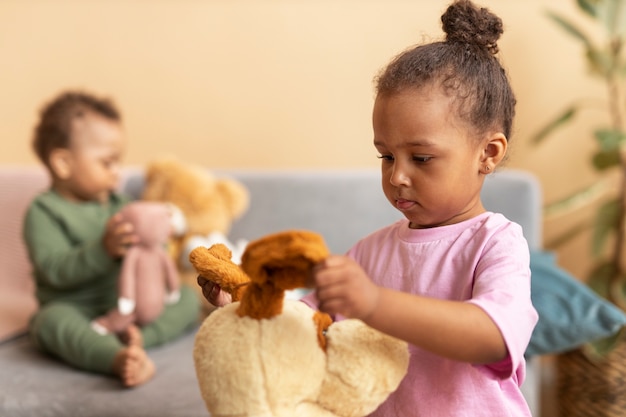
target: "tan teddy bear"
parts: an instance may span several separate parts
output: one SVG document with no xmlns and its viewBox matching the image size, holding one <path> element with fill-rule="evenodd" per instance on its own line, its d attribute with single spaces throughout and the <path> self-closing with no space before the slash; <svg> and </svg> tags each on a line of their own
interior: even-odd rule
<svg viewBox="0 0 626 417">
<path fill-rule="evenodd" d="M 233 242 L 228 241 L 227 236 L 234 221 L 244 214 L 249 206 L 249 192 L 243 184 L 233 178 L 218 178 L 205 167 L 189 163 L 188 164 L 172 157 L 155 160 L 147 165 L 145 175 L 145 185 L 141 199 L 145 201 L 153 201 L 170 203 L 180 209 L 186 223 L 185 233 L 170 241 L 170 253 L 177 265 L 183 282 L 195 284 L 196 275 L 187 258 L 192 249 L 200 245 L 209 246 L 217 242 L 225 244 L 239 257 L 248 242 L 243 241 Z M 209 305 L 205 304 L 206 308 L 210 309 Z"/>
<path fill-rule="evenodd" d="M 407 343 L 381 333 L 354 319 L 333 322 L 328 315 L 315 311 L 300 301 L 284 299 L 285 291 L 308 285 L 311 268 L 329 254 L 320 235 L 305 231 L 288 231 L 267 236 L 252 242 L 245 249 L 240 267 L 229 260 L 230 252 L 225 246 L 218 244 L 210 248 L 198 247 L 191 252 L 190 260 L 202 278 L 217 283 L 232 295 L 234 302 L 216 310 L 205 319 L 197 334 L 193 353 L 200 390 L 211 417 L 362 417 L 374 411 L 398 386 L 407 371 L 409 356 Z"/>
</svg>

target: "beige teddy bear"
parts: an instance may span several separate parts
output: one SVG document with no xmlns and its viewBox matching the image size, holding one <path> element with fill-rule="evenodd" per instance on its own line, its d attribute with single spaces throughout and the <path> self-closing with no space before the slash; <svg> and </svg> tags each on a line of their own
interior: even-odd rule
<svg viewBox="0 0 626 417">
<path fill-rule="evenodd" d="M 145 184 L 141 200 L 171 203 L 179 209 L 186 223 L 185 232 L 170 241 L 170 253 L 177 265 L 182 281 L 195 285 L 196 275 L 188 260 L 189 253 L 197 246 L 209 246 L 216 242 L 225 243 L 235 254 L 243 252 L 247 242 L 243 241 L 233 242 L 228 241 L 227 236 L 233 223 L 245 213 L 249 206 L 249 192 L 243 184 L 232 178 L 218 178 L 207 168 L 170 157 L 156 160 L 147 165 L 145 173 Z M 209 305 L 205 304 L 206 309 L 210 309 Z"/>
<path fill-rule="evenodd" d="M 375 331 L 359 320 L 349 319 L 333 323 L 328 315 L 315 311 L 302 302 L 284 299 L 285 292 L 308 284 L 311 267 L 328 256 L 328 251 L 321 237 L 315 233 L 303 231 L 287 231 L 259 239 L 250 243 L 243 254 L 241 267 L 229 261 L 230 251 L 220 243 L 209 248 L 199 247 L 191 251 L 190 260 L 202 278 L 218 284 L 232 295 L 234 302 L 215 311 L 205 319 L 197 334 L 193 353 L 200 390 L 211 417 L 362 417 L 374 411 L 398 386 L 408 367 L 409 356 L 407 343 Z"/>
</svg>

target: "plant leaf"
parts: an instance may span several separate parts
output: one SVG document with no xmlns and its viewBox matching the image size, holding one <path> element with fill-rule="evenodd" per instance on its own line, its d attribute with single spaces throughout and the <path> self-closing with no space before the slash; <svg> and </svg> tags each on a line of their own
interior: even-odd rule
<svg viewBox="0 0 626 417">
<path fill-rule="evenodd" d="M 570 228 L 565 232 L 552 239 L 543 243 L 546 249 L 551 250 L 557 249 L 563 245 L 569 242 L 575 238 L 583 232 L 591 228 L 592 226 L 591 222 L 587 221 L 578 224 Z"/>
<path fill-rule="evenodd" d="M 596 18 L 597 14 L 597 7 L 596 5 L 597 1 L 579 0 L 577 0 L 577 3 L 580 9 L 588 15 L 593 18 Z"/>
<path fill-rule="evenodd" d="M 588 286 L 603 298 L 608 299 L 610 290 L 609 286 L 609 282 L 616 272 L 614 264 L 607 259 L 596 264 L 589 274 L 587 281 Z"/>
<path fill-rule="evenodd" d="M 626 141 L 626 134 L 622 131 L 618 129 L 601 129 L 594 132 L 594 136 L 599 145 L 600 151 L 593 155 L 592 160 L 592 164 L 597 170 L 602 171 L 617 166 L 621 164 L 621 148 Z"/>
<path fill-rule="evenodd" d="M 563 29 L 568 33 L 582 42 L 588 50 L 592 49 L 592 45 L 590 41 L 587 36 L 572 23 L 558 14 L 550 11 L 548 11 L 546 15 L 555 22 Z"/>
<path fill-rule="evenodd" d="M 594 47 L 590 46 L 586 52 L 587 63 L 591 72 L 591 74 L 603 78 L 609 76 L 614 69 L 615 68 L 615 64 L 613 56 L 610 52 L 601 50 Z"/>
<path fill-rule="evenodd" d="M 592 163 L 595 168 L 600 171 L 603 171 L 616 166 L 620 165 L 621 162 L 620 157 L 620 153 L 618 149 L 610 151 L 600 151 L 593 155 L 592 159 Z"/>
<path fill-rule="evenodd" d="M 616 271 L 615 265 L 609 261 L 602 261 L 591 271 L 588 281 L 588 285 L 600 296 L 610 302 L 611 297 L 619 296 L 618 304 L 614 303 L 617 306 L 623 305 L 626 298 L 624 290 L 624 281 L 626 277 L 622 277 L 621 290 L 621 294 L 614 294 L 609 285 Z M 583 353 L 591 360 L 597 361 L 601 360 L 613 350 L 618 343 L 624 343 L 626 335 L 626 328 L 622 327 L 615 335 L 605 338 L 593 341 L 583 346 Z"/>
<path fill-rule="evenodd" d="M 578 106 L 572 105 L 567 108 L 555 118 L 548 123 L 535 134 L 531 138 L 531 143 L 535 144 L 535 145 L 540 143 L 547 137 L 553 133 L 558 128 L 565 124 L 575 116 L 578 111 Z"/>
<path fill-rule="evenodd" d="M 592 74 L 597 76 L 604 77 L 616 68 L 613 56 L 608 50 L 604 51 L 595 47 L 588 36 L 574 24 L 569 20 L 554 12 L 548 11 L 546 15 L 569 34 L 583 43 L 588 66 Z M 614 10 L 617 6 L 610 4 L 614 0 L 604 0 L 606 1 L 596 2 L 592 5 L 587 2 L 585 6 L 593 7 L 594 11 L 592 17 L 605 26 L 608 33 L 613 34 L 615 31 L 615 21 Z"/>
<path fill-rule="evenodd" d="M 618 150 L 622 144 L 626 141 L 626 134 L 622 131 L 618 129 L 599 129 L 594 132 L 594 136 L 599 144 L 601 150 L 605 151 L 609 151 Z"/>
<path fill-rule="evenodd" d="M 599 295 L 623 310 L 626 310 L 626 276 L 623 272 L 619 272 L 613 260 L 605 260 L 599 262 L 592 270 L 588 277 L 587 282 L 588 286 Z"/>
<path fill-rule="evenodd" d="M 614 21 L 615 28 L 612 33 L 612 37 L 621 39 L 623 45 L 623 41 L 626 29 L 626 3 L 622 0 L 615 0 L 615 15 L 613 19 Z"/>
<path fill-rule="evenodd" d="M 606 30 L 608 37 L 614 40 L 617 38 L 623 38 L 626 20 L 626 8 L 623 0 L 602 0 L 595 2 L 595 16 L 591 16 L 600 23 Z"/>
<path fill-rule="evenodd" d="M 607 338 L 597 340 L 588 343 L 582 347 L 582 351 L 588 359 L 594 362 L 600 362 L 608 356 L 616 347 L 620 343 L 625 343 L 625 336 L 626 338 L 624 327 L 615 334 Z"/>
<path fill-rule="evenodd" d="M 604 0 L 596 3 L 596 19 L 605 29 L 607 34 L 611 37 L 615 34 L 616 28 L 616 17 L 618 10 L 619 6 L 617 1 L 613 0 Z"/>
<path fill-rule="evenodd" d="M 598 210 L 596 216 L 594 227 L 594 232 L 592 242 L 592 252 L 594 256 L 599 256 L 602 252 L 605 246 L 608 237 L 617 230 L 619 223 L 620 206 L 618 199 L 613 199 L 603 204 Z"/>
<path fill-rule="evenodd" d="M 618 280 L 614 280 L 612 284 L 613 284 L 609 289 L 610 292 L 607 298 L 623 310 L 626 308 L 626 277 L 623 273 Z"/>
<path fill-rule="evenodd" d="M 605 192 L 607 188 L 606 182 L 602 181 L 598 181 L 564 198 L 549 204 L 544 207 L 544 215 L 547 217 L 551 217 L 568 213 L 578 208 L 586 206 Z"/>
</svg>

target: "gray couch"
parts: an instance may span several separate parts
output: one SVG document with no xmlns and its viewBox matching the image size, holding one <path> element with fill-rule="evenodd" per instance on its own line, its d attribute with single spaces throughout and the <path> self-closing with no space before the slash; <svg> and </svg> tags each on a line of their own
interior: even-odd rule
<svg viewBox="0 0 626 417">
<path fill-rule="evenodd" d="M 191 353 L 194 340 L 193 331 L 174 343 L 148 351 L 157 366 L 157 375 L 149 383 L 131 390 L 122 389 L 117 380 L 74 370 L 36 351 L 24 334 L 26 321 L 36 306 L 33 300 L 29 269 L 19 231 L 24 210 L 33 195 L 46 186 L 46 177 L 40 169 L 29 167 L 0 167 L 0 199 L 2 203 L 0 222 L 0 390 L 0 417 L 35 417 L 176 416 L 207 416 L 196 382 Z M 383 197 L 378 170 L 347 170 L 271 171 L 227 170 L 215 174 L 232 176 L 246 185 L 251 195 L 251 205 L 246 215 L 236 222 L 229 237 L 234 241 L 241 239 L 252 240 L 272 232 L 296 228 L 310 229 L 322 233 L 333 252 L 342 253 L 361 237 L 399 218 L 398 214 Z M 483 195 L 484 202 L 488 209 L 501 212 L 511 219 L 521 224 L 531 247 L 539 249 L 541 240 L 541 193 L 537 181 L 525 172 L 503 170 L 488 177 Z M 538 415 L 538 385 L 536 364 L 530 362 L 527 380 L 523 388 L 534 414 Z M 129 170 L 124 186 L 126 191 L 138 197 L 143 183 L 141 170 Z"/>
</svg>

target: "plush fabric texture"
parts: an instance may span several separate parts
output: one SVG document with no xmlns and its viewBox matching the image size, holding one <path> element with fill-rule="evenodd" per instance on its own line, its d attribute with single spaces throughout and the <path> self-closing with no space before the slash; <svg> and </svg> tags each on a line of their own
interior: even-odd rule
<svg viewBox="0 0 626 417">
<path fill-rule="evenodd" d="M 555 256 L 552 252 L 538 251 L 531 251 L 530 265 L 531 269 L 531 295 L 533 303 L 539 315 L 539 320 L 534 330 L 528 347 L 525 354 L 528 357 L 535 355 L 559 353 L 573 349 L 588 342 L 613 335 L 626 323 L 626 316 L 623 311 L 598 295 L 587 286 L 579 281 L 557 265 Z"/>
<path fill-rule="evenodd" d="M 252 417 L 362 417 L 372 412 L 398 387 L 408 368 L 409 356 L 407 343 L 383 334 L 356 320 L 345 320 L 333 324 L 329 315 L 312 309 L 302 302 L 284 299 L 285 291 L 307 286 L 313 266 L 327 257 L 329 253 L 322 235 L 306 230 L 287 230 L 262 237 L 250 243 L 243 252 L 241 269 L 250 280 L 243 293 L 241 299 L 215 311 L 205 320 L 197 334 L 193 353 L 200 390 L 212 417 L 229 416 Z M 233 262 L 225 257 L 230 251 L 218 243 L 210 248 L 195 248 L 190 255 L 190 261 L 202 277 L 219 283 L 224 289 L 242 284 L 242 276 Z"/>
<path fill-rule="evenodd" d="M 359 320 L 349 319 L 334 324 L 329 327 L 326 335 L 328 340 L 327 344 L 326 375 L 320 391 L 319 404 L 339 416 L 352 417 L 364 416 L 370 413 L 392 392 L 397 388 L 407 369 L 409 357 L 407 347 L 405 343 L 376 331 Z"/>
<path fill-rule="evenodd" d="M 257 319 L 268 318 L 281 313 L 285 291 L 309 286 L 310 272 L 314 265 L 328 257 L 329 251 L 322 236 L 317 233 L 303 230 L 291 230 L 271 234 L 251 242 L 246 248 L 242 257 L 241 269 L 247 274 L 251 281 L 242 298 L 238 314 L 242 316 L 246 315 Z"/>
<path fill-rule="evenodd" d="M 285 300 L 282 314 L 268 319 L 257 320 L 246 316 L 240 317 L 236 312 L 239 303 L 233 303 L 217 310 L 206 319 L 198 331 L 194 347 L 194 356 L 197 378 L 203 398 L 212 417 L 238 416 L 243 417 L 358 417 L 368 415 L 396 388 L 405 374 L 409 357 L 406 343 L 383 334 L 356 320 L 346 320 L 332 324 L 327 332 L 328 344 L 326 353 L 317 343 L 317 333 L 312 317 L 316 312 L 300 301 Z"/>
<path fill-rule="evenodd" d="M 231 295 L 233 301 L 240 301 L 243 293 L 250 281 L 249 277 L 244 273 L 238 265 L 231 261 L 232 253 L 225 244 L 216 244 L 211 246 L 211 249 L 201 246 L 194 248 L 191 252 L 189 256 L 190 263 L 195 266 L 197 273 L 207 279 L 219 285 L 222 289 Z"/>
</svg>

